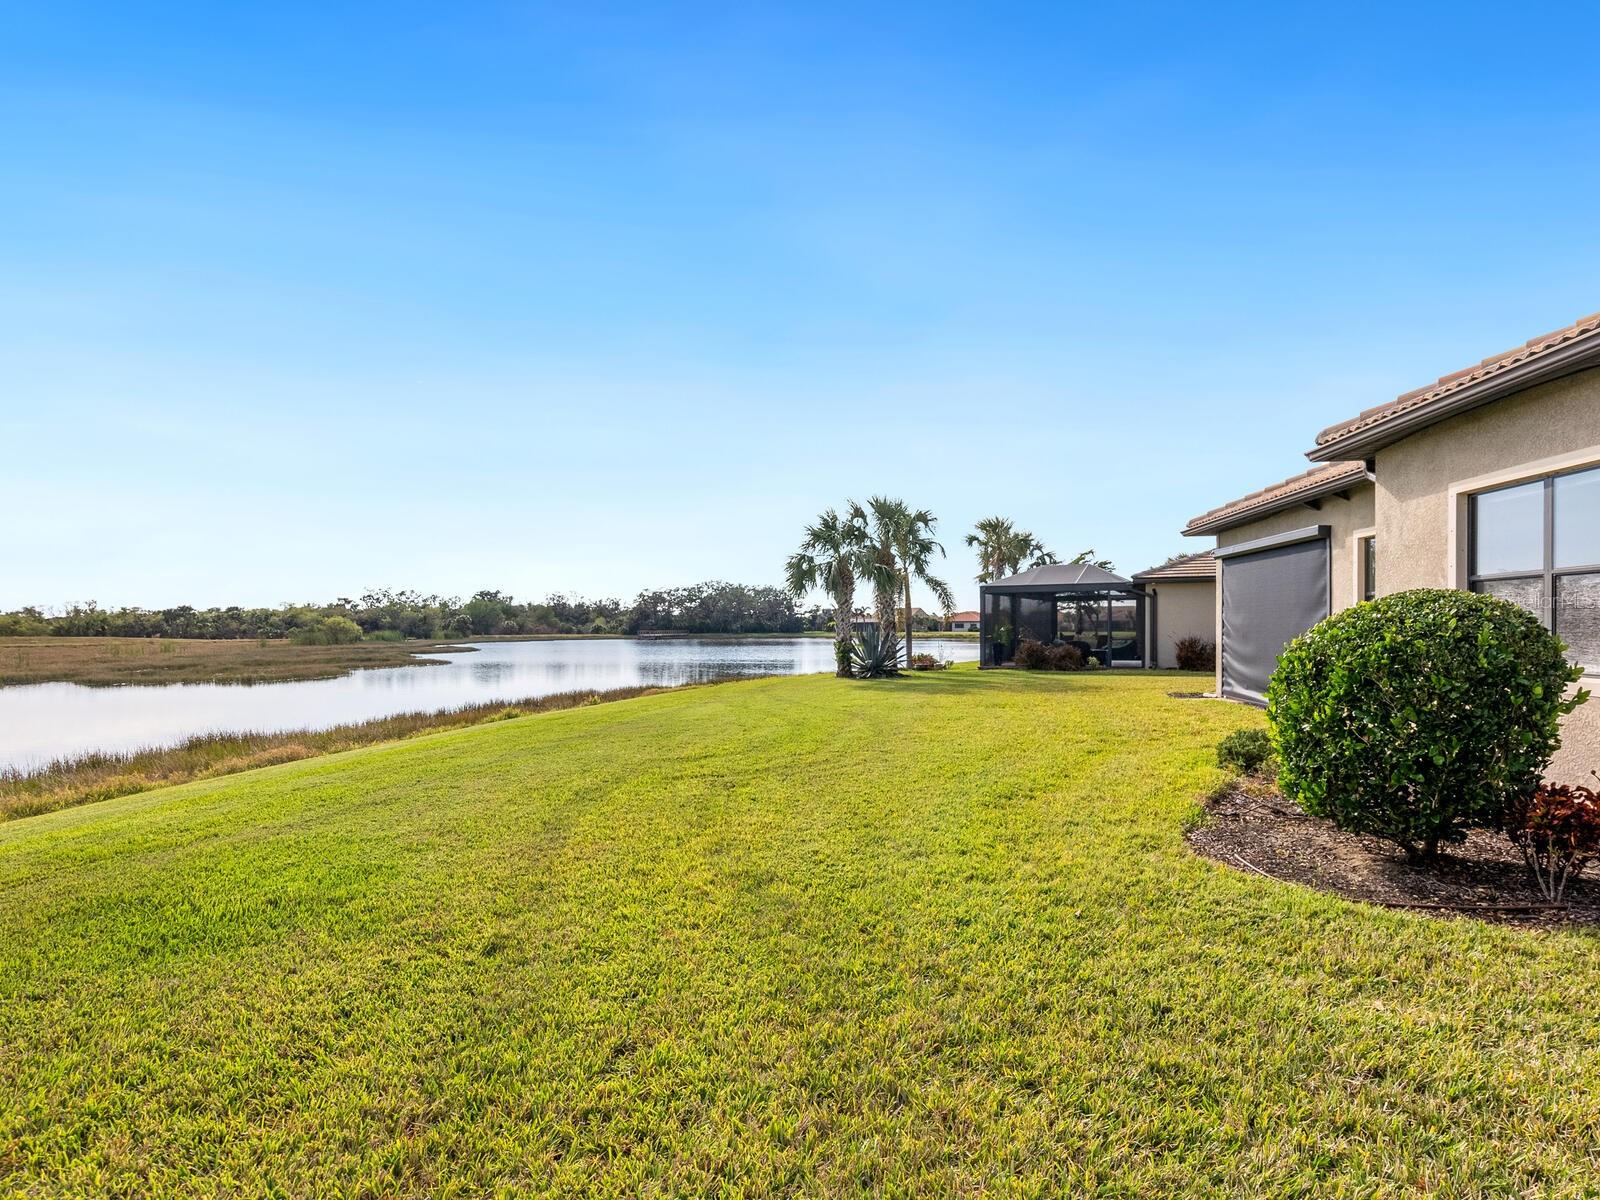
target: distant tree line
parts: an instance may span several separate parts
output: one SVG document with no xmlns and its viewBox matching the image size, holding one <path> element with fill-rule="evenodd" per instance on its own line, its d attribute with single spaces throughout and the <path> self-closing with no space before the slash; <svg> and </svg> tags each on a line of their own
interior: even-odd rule
<svg viewBox="0 0 1600 1200">
<path fill-rule="evenodd" d="M 0 614 L 0 636 L 88 636 L 220 639 L 288 639 L 305 642 L 458 638 L 487 635 L 689 633 L 793 633 L 830 628 L 831 614 L 819 607 L 804 609 L 783 589 L 712 581 L 689 587 L 642 592 L 630 606 L 616 599 L 588 599 L 553 593 L 541 601 L 519 601 L 498 591 L 479 591 L 466 601 L 408 591 L 380 590 L 326 604 L 288 604 L 274 608 L 102 608 L 93 602 L 74 604 L 57 614 L 30 607 Z"/>
</svg>

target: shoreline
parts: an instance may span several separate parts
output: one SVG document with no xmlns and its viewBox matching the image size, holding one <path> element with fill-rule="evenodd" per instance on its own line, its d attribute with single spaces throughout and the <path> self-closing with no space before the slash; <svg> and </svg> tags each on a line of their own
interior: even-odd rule
<svg viewBox="0 0 1600 1200">
<path fill-rule="evenodd" d="M 58 760 L 30 770 L 0 769 L 0 824 L 65 808 L 387 742 L 395 742 L 437 732 L 696 687 L 714 686 L 724 679 L 670 686 L 647 685 L 603 690 L 589 689 L 510 701 L 492 701 L 429 712 L 404 713 L 320 729 L 208 734 L 192 737 L 176 745 L 116 753 L 94 753 Z"/>
<path fill-rule="evenodd" d="M 648 631 L 637 634 L 550 634 L 472 635 L 457 639 L 395 641 L 377 640 L 341 645 L 298 645 L 283 639 L 198 639 L 38 636 L 0 638 L 0 688 L 65 682 L 90 687 L 192 683 L 256 684 L 334 679 L 362 670 L 443 665 L 438 656 L 474 652 L 474 644 L 563 641 L 740 641 L 832 640 L 832 631 L 804 631 L 797 633 L 698 633 L 674 631 Z M 953 632 L 915 634 L 915 642 L 933 639 L 976 641 L 976 633 Z"/>
</svg>

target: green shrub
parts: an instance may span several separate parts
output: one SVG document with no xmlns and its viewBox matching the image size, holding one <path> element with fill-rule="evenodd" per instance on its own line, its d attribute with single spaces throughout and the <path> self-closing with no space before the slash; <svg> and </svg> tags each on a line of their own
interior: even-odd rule
<svg viewBox="0 0 1600 1200">
<path fill-rule="evenodd" d="M 9 637 L 44 636 L 51 632 L 50 627 L 43 618 L 27 611 L 0 613 L 0 636 Z"/>
<path fill-rule="evenodd" d="M 1050 665 L 1049 648 L 1039 641 L 1031 639 L 1024 639 L 1019 644 L 1014 655 L 1013 662 L 1016 667 L 1027 670 L 1039 670 L 1048 669 Z"/>
<path fill-rule="evenodd" d="M 361 640 L 361 628 L 347 617 L 331 616 L 314 619 L 294 631 L 291 636 L 293 643 L 301 645 L 336 645 L 351 644 Z"/>
<path fill-rule="evenodd" d="M 1176 641 L 1174 648 L 1176 665 L 1180 670 L 1215 672 L 1215 643 L 1197 636 L 1188 636 Z"/>
<path fill-rule="evenodd" d="M 1082 654 L 1076 646 L 1066 644 L 1048 647 L 1048 665 L 1050 669 L 1058 671 L 1075 671 L 1083 669 L 1084 663 Z"/>
<path fill-rule="evenodd" d="M 1257 772 L 1272 759 L 1274 753 L 1271 739 L 1264 729 L 1247 729 L 1232 732 L 1217 745 L 1217 761 L 1219 766 L 1245 773 Z"/>
<path fill-rule="evenodd" d="M 1588 697 L 1586 691 L 1565 699 L 1566 686 L 1581 676 L 1565 659 L 1562 645 L 1531 614 L 1501 599 L 1451 590 L 1421 589 L 1389 596 L 1336 613 L 1288 645 L 1267 690 L 1268 715 L 1280 761 L 1279 786 L 1308 812 L 1331 820 L 1342 829 L 1390 840 L 1415 860 L 1434 856 L 1441 844 L 1461 841 L 1470 827 L 1503 828 L 1515 802 L 1532 794 L 1559 741 L 1559 719 Z"/>
<path fill-rule="evenodd" d="M 1084 663 L 1081 653 L 1076 647 L 1064 644 L 1054 645 L 1045 644 L 1033 639 L 1025 639 L 1019 643 L 1014 658 L 1014 665 L 1021 669 L 1040 670 L 1073 671 L 1083 669 Z"/>
</svg>

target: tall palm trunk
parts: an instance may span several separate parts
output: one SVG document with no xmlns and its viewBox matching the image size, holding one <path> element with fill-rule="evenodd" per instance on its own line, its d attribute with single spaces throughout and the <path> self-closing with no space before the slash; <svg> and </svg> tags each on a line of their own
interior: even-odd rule
<svg viewBox="0 0 1600 1200">
<path fill-rule="evenodd" d="M 853 592 L 847 593 L 841 590 L 835 594 L 836 610 L 835 656 L 836 660 L 836 677 L 847 678 L 851 677 L 848 654 L 851 637 L 851 628 L 853 601 Z"/>
<path fill-rule="evenodd" d="M 913 651 L 913 626 L 911 589 L 909 573 L 903 579 L 904 585 L 905 641 L 904 645 L 906 666 L 910 667 Z"/>
<path fill-rule="evenodd" d="M 893 635 L 896 619 L 896 582 L 892 577 L 885 583 L 881 577 L 874 587 L 875 610 L 874 615 L 878 623 L 881 637 L 887 637 Z M 892 553 L 879 550 L 879 561 L 890 573 L 894 573 L 894 559 Z"/>
</svg>

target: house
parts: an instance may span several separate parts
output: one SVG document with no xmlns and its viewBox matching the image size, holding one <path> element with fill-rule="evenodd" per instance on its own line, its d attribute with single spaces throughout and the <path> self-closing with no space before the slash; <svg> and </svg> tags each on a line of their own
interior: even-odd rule
<svg viewBox="0 0 1600 1200">
<path fill-rule="evenodd" d="M 974 610 L 952 613 L 947 620 L 947 629 L 952 632 L 978 632 L 980 625 L 980 614 Z"/>
<path fill-rule="evenodd" d="M 1216 563 L 1212 550 L 1177 557 L 1157 567 L 1135 573 L 1131 578 L 1145 593 L 1145 643 L 1149 649 L 1149 666 L 1168 668 L 1176 666 L 1176 644 L 1187 637 L 1197 637 L 1209 642 L 1215 641 L 1216 583 Z"/>
<path fill-rule="evenodd" d="M 1190 520 L 1185 534 L 1215 537 L 1218 691 L 1225 697 L 1259 703 L 1283 645 L 1325 615 L 1365 599 L 1415 587 L 1455 587 L 1499 595 L 1529 609 L 1566 642 L 1575 661 L 1600 678 L 1600 313 L 1436 380 L 1321 431 L 1308 455 L 1317 467 Z M 1600 702 L 1581 707 L 1567 719 L 1552 777 L 1581 779 L 1600 762 Z"/>
</svg>

